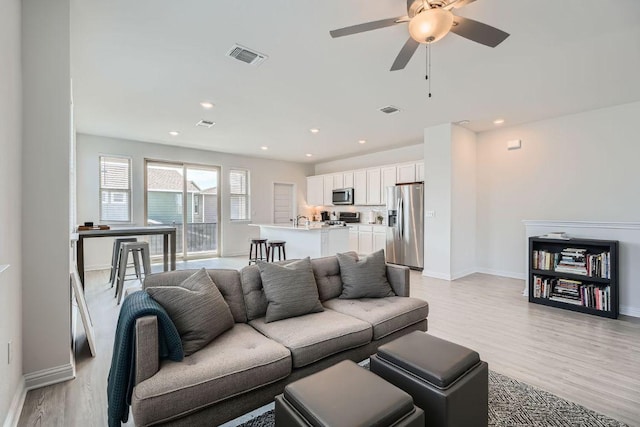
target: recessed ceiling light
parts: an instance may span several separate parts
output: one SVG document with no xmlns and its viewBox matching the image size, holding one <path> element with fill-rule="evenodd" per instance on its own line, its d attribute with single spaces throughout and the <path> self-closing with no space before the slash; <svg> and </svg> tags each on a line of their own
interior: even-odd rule
<svg viewBox="0 0 640 427">
<path fill-rule="evenodd" d="M 310 132 L 316 134 L 317 132 L 318 134 L 320 130 L 317 128 L 312 128 L 311 127 Z"/>
<path fill-rule="evenodd" d="M 263 150 L 268 150 L 268 147 L 266 146 L 261 146 L 260 148 Z"/>
<path fill-rule="evenodd" d="M 210 109 L 214 107 L 214 104 L 210 102 L 206 101 L 204 101 L 199 104 L 205 109 Z"/>
<path fill-rule="evenodd" d="M 312 154 L 308 153 L 307 152 L 306 157 L 312 157 Z"/>
<path fill-rule="evenodd" d="M 169 131 L 169 134 L 172 136 L 178 136 L 180 133 L 177 131 Z"/>
<path fill-rule="evenodd" d="M 358 143 L 361 144 L 365 144 L 366 142 L 366 140 L 362 139 L 363 140 L 359 140 Z"/>
<path fill-rule="evenodd" d="M 501 119 L 497 119 L 492 122 L 496 125 L 500 125 L 504 123 L 505 121 L 506 120 L 499 118 Z"/>
</svg>

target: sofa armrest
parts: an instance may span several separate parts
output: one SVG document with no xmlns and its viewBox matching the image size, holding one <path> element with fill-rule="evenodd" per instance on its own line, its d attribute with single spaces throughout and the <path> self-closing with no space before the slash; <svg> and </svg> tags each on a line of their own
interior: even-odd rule
<svg viewBox="0 0 640 427">
<path fill-rule="evenodd" d="M 410 291 L 410 269 L 406 266 L 387 264 L 386 269 L 387 278 L 394 292 L 398 296 L 409 297 Z"/>
<path fill-rule="evenodd" d="M 154 375 L 159 369 L 159 353 L 158 330 L 158 324 L 157 317 L 154 315 L 141 317 L 136 320 L 135 347 L 135 383 L 136 385 Z"/>
</svg>

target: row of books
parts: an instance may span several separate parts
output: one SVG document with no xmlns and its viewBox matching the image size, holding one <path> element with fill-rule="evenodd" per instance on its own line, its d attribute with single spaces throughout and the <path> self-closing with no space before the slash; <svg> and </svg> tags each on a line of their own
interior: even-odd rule
<svg viewBox="0 0 640 427">
<path fill-rule="evenodd" d="M 605 252 L 598 254 L 588 254 L 586 249 L 582 248 L 566 248 L 559 252 L 552 252 L 545 250 L 534 250 L 532 256 L 532 266 L 534 269 L 549 270 L 592 277 L 611 278 L 610 257 L 610 252 Z"/>
<path fill-rule="evenodd" d="M 611 295 L 610 286 L 602 287 L 591 284 L 583 284 L 582 282 L 574 280 L 557 278 L 546 278 L 534 275 L 533 294 L 534 298 L 546 298 L 550 300 L 607 311 L 611 311 Z"/>
</svg>

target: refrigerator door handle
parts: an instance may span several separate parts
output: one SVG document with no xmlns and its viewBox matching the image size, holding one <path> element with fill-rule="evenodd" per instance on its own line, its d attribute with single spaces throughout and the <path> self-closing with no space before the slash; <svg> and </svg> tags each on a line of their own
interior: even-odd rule
<svg viewBox="0 0 640 427">
<path fill-rule="evenodd" d="M 405 238 L 404 237 L 404 206 L 403 199 L 399 197 L 398 202 L 398 209 L 397 213 L 398 221 L 399 234 L 401 239 Z"/>
</svg>

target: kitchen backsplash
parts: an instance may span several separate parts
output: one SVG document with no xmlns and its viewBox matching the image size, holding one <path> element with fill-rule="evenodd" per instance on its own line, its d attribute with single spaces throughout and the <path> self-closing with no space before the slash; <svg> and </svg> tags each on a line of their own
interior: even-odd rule
<svg viewBox="0 0 640 427">
<path fill-rule="evenodd" d="M 335 206 L 319 207 L 317 206 L 308 210 L 307 214 L 313 217 L 315 214 L 319 218 L 321 211 L 327 211 L 330 213 L 335 212 L 337 217 L 339 212 L 360 212 L 360 224 L 367 224 L 373 221 L 373 223 L 377 223 L 376 217 L 381 216 L 382 218 L 382 224 L 387 225 L 387 212 L 385 206 L 366 206 L 354 205 L 352 206 Z"/>
</svg>

